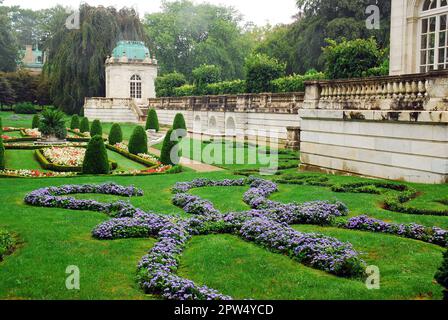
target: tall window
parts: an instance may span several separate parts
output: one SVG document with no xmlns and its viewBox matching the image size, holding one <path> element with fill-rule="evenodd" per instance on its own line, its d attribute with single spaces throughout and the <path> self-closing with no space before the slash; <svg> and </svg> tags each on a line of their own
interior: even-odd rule
<svg viewBox="0 0 448 320">
<path fill-rule="evenodd" d="M 130 97 L 132 98 L 141 99 L 142 97 L 142 81 L 140 76 L 138 75 L 134 75 L 131 77 L 130 86 Z"/>
<path fill-rule="evenodd" d="M 448 22 L 448 0 L 424 0 L 421 15 L 420 30 L 421 34 L 420 41 L 420 72 L 424 73 L 429 71 L 448 68 L 448 45 L 447 40 Z"/>
</svg>

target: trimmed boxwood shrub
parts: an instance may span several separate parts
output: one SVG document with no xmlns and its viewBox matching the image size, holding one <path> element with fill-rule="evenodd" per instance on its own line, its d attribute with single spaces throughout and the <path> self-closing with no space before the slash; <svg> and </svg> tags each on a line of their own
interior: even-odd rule
<svg viewBox="0 0 448 320">
<path fill-rule="evenodd" d="M 0 116 L 0 135 L 4 133 L 3 132 L 2 119 Z"/>
<path fill-rule="evenodd" d="M 39 114 L 38 116 L 37 114 L 33 116 L 32 123 L 32 129 L 34 129 L 39 128 L 40 124 L 40 119 Z"/>
<path fill-rule="evenodd" d="M 148 115 L 146 123 L 146 130 L 156 130 L 156 132 L 159 132 L 160 128 L 159 124 L 158 117 L 157 113 L 155 109 L 150 109 L 148 113 Z"/>
<path fill-rule="evenodd" d="M 114 145 L 123 141 L 123 135 L 122 130 L 120 125 L 116 123 L 115 122 L 112 126 L 110 131 L 108 140 L 110 145 Z"/>
<path fill-rule="evenodd" d="M 81 128 L 80 127 L 80 123 L 79 116 L 77 115 L 73 115 L 71 119 L 70 129 L 72 130 L 77 129 Z"/>
<path fill-rule="evenodd" d="M 5 150 L 3 142 L 3 140 L 0 136 L 0 170 L 4 170 L 5 168 Z"/>
<path fill-rule="evenodd" d="M 435 276 L 435 280 L 442 286 L 444 287 L 444 292 L 443 290 L 444 296 L 444 300 L 448 300 L 448 250 L 444 253 L 442 265 L 439 269 Z"/>
<path fill-rule="evenodd" d="M 90 132 L 90 127 L 88 118 L 84 117 L 85 118 L 82 118 L 80 125 L 80 132 L 83 133 Z"/>
<path fill-rule="evenodd" d="M 19 103 L 14 106 L 14 112 L 17 114 L 36 114 L 37 112 L 36 108 L 35 107 L 32 103 L 28 102 L 22 102 L 24 103 Z"/>
<path fill-rule="evenodd" d="M 171 152 L 173 149 L 179 142 L 177 139 L 173 141 L 172 142 L 171 137 L 172 135 L 174 130 L 173 129 L 169 130 L 165 137 L 162 148 L 161 153 L 160 161 L 165 165 L 175 165 L 178 163 L 173 163 L 178 161 L 172 161 L 176 159 L 171 159 Z"/>
<path fill-rule="evenodd" d="M 137 155 L 141 153 L 147 153 L 148 151 L 148 143 L 146 131 L 141 126 L 137 126 L 134 130 L 130 139 L 129 144 L 129 152 L 132 154 Z"/>
<path fill-rule="evenodd" d="M 103 133 L 102 126 L 100 120 L 94 120 L 92 123 L 90 130 L 90 133 L 91 137 L 98 135 L 102 137 Z"/>
<path fill-rule="evenodd" d="M 174 120 L 172 129 L 175 130 L 182 129 L 186 130 L 187 129 L 185 121 L 183 114 L 180 113 L 176 114 L 176 115 Z"/>
<path fill-rule="evenodd" d="M 110 171 L 110 166 L 107 153 L 103 139 L 100 135 L 94 135 L 90 141 L 87 148 L 83 164 L 82 173 L 85 174 L 108 174 Z"/>
</svg>

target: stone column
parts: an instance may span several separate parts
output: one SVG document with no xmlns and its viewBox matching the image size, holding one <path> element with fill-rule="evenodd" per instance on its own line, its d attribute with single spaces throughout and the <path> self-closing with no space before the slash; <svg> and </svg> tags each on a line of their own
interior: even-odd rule
<svg viewBox="0 0 448 320">
<path fill-rule="evenodd" d="M 289 149 L 296 150 L 296 151 L 300 150 L 300 134 L 301 130 L 300 127 L 287 127 L 287 139 L 286 148 Z"/>
</svg>

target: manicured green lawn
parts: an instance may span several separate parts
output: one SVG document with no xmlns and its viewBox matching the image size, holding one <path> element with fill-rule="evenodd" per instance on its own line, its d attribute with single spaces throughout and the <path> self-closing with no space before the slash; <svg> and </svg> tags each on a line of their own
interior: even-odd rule
<svg viewBox="0 0 448 320">
<path fill-rule="evenodd" d="M 182 214 L 181 210 L 171 204 L 170 188 L 177 181 L 187 181 L 199 176 L 194 173 L 185 173 L 177 175 L 142 177 L 91 177 L 26 180 L 20 179 L 0 179 L 0 195 L 3 205 L 0 215 L 0 225 L 17 235 L 23 241 L 18 250 L 0 265 L 0 298 L 51 299 L 133 299 L 154 298 L 143 294 L 137 286 L 134 278 L 137 262 L 153 246 L 154 240 L 96 241 L 90 235 L 93 227 L 109 218 L 99 213 L 28 207 L 23 204 L 23 198 L 26 193 L 43 186 L 71 183 L 96 183 L 112 181 L 125 185 L 136 185 L 144 190 L 145 196 L 131 199 L 133 204 L 146 210 L 153 210 L 162 214 Z M 271 253 L 257 246 L 230 235 L 193 237 L 181 261 L 180 274 L 238 298 L 279 299 L 395 299 L 440 298 L 440 287 L 432 283 L 432 277 L 441 261 L 442 248 L 416 241 L 385 235 L 310 226 L 296 226 L 299 231 L 324 233 L 352 243 L 356 249 L 366 253 L 364 259 L 369 263 L 379 266 L 382 271 L 383 288 L 378 291 L 368 291 L 359 280 L 342 279 L 305 267 L 286 257 Z M 345 200 L 352 210 L 373 215 L 382 215 L 388 219 L 426 221 L 428 225 L 447 225 L 448 217 L 427 217 L 404 215 L 385 211 L 372 206 L 382 198 L 374 195 L 337 194 L 338 199 Z M 218 209 L 231 211 L 248 209 L 241 199 L 246 187 L 229 188 L 206 188 L 191 191 L 212 200 Z M 271 198 L 288 202 L 321 199 L 332 199 L 334 195 L 323 188 L 281 185 L 279 192 Z M 65 289 L 65 268 L 69 265 L 78 265 L 81 270 L 81 291 L 74 292 Z M 79 198 L 109 201 L 119 199 L 112 196 L 94 195 L 80 195 Z M 231 176 L 224 172 L 200 175 L 206 177 L 219 179 Z M 439 192 L 446 192 L 448 186 L 433 186 Z M 335 177 L 349 181 L 355 178 Z"/>
<path fill-rule="evenodd" d="M 6 168 L 16 170 L 24 169 L 44 171 L 37 160 L 36 160 L 34 156 L 35 150 L 6 150 Z"/>
<path fill-rule="evenodd" d="M 144 196 L 130 199 L 131 203 L 144 210 L 150 210 L 163 214 L 187 216 L 182 210 L 171 204 L 171 187 L 178 181 L 187 181 L 201 177 L 214 179 L 237 178 L 229 173 L 236 169 L 261 167 L 259 162 L 252 166 L 226 166 L 229 171 L 205 174 L 190 172 L 173 175 L 130 177 L 91 177 L 32 179 L 0 179 L 0 227 L 12 232 L 21 243 L 15 252 L 0 263 L 0 299 L 153 299 L 158 297 L 146 295 L 139 289 L 135 277 L 137 263 L 153 246 L 155 239 L 131 239 L 111 241 L 99 241 L 92 238 L 91 233 L 95 226 L 109 219 L 106 215 L 94 212 L 39 208 L 24 205 L 23 198 L 29 192 L 42 187 L 69 184 L 115 182 L 122 185 L 134 185 L 144 190 Z M 325 234 L 352 243 L 357 250 L 364 253 L 363 258 L 369 264 L 379 266 L 381 273 L 381 290 L 368 290 L 361 280 L 342 279 L 304 266 L 284 256 L 272 253 L 252 243 L 246 242 L 234 235 L 213 235 L 192 237 L 181 260 L 180 275 L 240 299 L 441 299 L 441 288 L 431 279 L 441 262 L 443 249 L 434 245 L 388 235 L 300 225 L 294 227 L 299 231 Z M 270 199 L 287 203 L 320 200 L 340 200 L 348 205 L 351 217 L 363 214 L 390 222 L 405 223 L 415 222 L 428 226 L 448 227 L 448 217 L 423 216 L 389 212 L 381 207 L 386 194 L 376 195 L 332 192 L 328 187 L 289 185 L 280 184 L 278 193 L 272 195 Z M 221 211 L 240 211 L 250 209 L 241 199 L 247 187 L 193 189 L 191 193 L 210 200 Z M 407 204 L 421 208 L 448 208 L 438 200 L 448 199 L 448 185 L 411 185 L 422 194 Z M 7 166 L 30 169 L 36 164 L 32 151 L 15 151 L 7 150 Z M 65 288 L 66 268 L 71 265 L 79 266 L 81 274 L 81 291 L 70 291 Z M 124 198 L 112 196 L 82 194 L 74 197 L 109 202 Z M 368 180 L 354 177 L 328 176 L 330 182 L 342 184 Z M 4 126 L 26 126 L 24 120 L 13 121 L 1 113 Z M 118 161 L 121 168 L 131 169 L 138 164 L 120 159 L 111 153 L 111 159 Z M 292 155 L 281 155 L 282 163 L 292 162 Z M 134 125 L 125 126 L 125 137 L 130 135 Z M 319 174 L 302 173 L 308 175 L 324 176 Z M 245 148 L 240 148 L 239 152 L 247 152 Z M 110 124 L 104 124 L 105 132 Z M 292 174 L 296 169 L 286 170 Z"/>
</svg>

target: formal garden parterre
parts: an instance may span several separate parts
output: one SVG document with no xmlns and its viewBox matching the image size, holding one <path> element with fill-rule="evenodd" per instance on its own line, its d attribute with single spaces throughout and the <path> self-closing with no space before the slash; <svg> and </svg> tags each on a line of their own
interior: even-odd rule
<svg viewBox="0 0 448 320">
<path fill-rule="evenodd" d="M 133 154 L 129 152 L 129 141 L 122 138 L 114 144 L 104 144 L 107 150 L 145 167 L 139 170 L 122 171 L 118 168 L 107 176 L 84 175 L 80 172 L 61 172 L 44 169 L 4 169 L 3 174 L 11 179 L 1 180 L 5 209 L 12 215 L 0 215 L 0 227 L 7 229 L 8 249 L 4 250 L 4 263 L 13 265 L 12 276 L 21 278 L 33 271 L 27 268 L 19 275 L 15 272 L 22 258 L 29 262 L 43 254 L 50 255 L 50 261 L 38 267 L 37 284 L 28 289 L 16 286 L 10 279 L 1 284 L 2 297 L 11 297 L 11 292 L 34 298 L 86 298 L 88 294 L 101 298 L 160 298 L 180 300 L 205 299 L 314 299 L 317 286 L 322 294 L 317 298 L 440 299 L 443 289 L 432 280 L 441 263 L 442 253 L 448 245 L 448 227 L 445 186 L 429 186 L 347 177 L 297 173 L 291 153 L 280 150 L 282 166 L 277 174 L 266 179 L 253 176 L 259 172 L 259 164 L 245 167 L 227 166 L 223 173 L 199 174 L 163 165 L 158 157 L 145 152 Z M 76 129 L 66 128 L 78 138 L 61 146 L 35 146 L 36 137 L 24 136 L 29 131 L 9 123 L 4 132 L 14 132 L 19 142 L 5 142 L 8 163 L 8 152 L 29 152 L 42 155 L 49 164 L 79 167 L 90 137 Z M 72 258 L 89 271 L 86 292 L 74 295 L 57 289 L 49 294 L 41 285 L 42 281 L 55 281 L 44 276 L 67 264 Z M 374 264 L 383 270 L 383 289 L 373 293 L 365 288 L 365 266 Z M 266 291 L 266 280 L 278 279 L 301 279 L 297 284 L 287 281 L 273 285 L 273 289 Z M 32 244 L 45 243 L 48 236 L 55 239 L 54 251 Z M 145 170 L 149 174 L 169 172 L 177 174 L 165 176 L 139 177 Z M 123 135 L 129 140 L 135 130 L 123 124 Z M 6 195 L 5 183 L 14 184 L 17 194 Z M 409 284 L 397 286 L 399 279 L 411 271 Z M 54 179 L 14 180 L 18 177 L 50 177 Z M 245 150 L 250 145 L 235 143 L 233 148 Z M 76 253 L 87 244 L 87 256 Z M 241 283 L 246 280 L 253 288 L 248 291 Z M 75 247 L 67 250 L 63 244 L 67 240 Z M 263 269 L 256 265 L 259 258 L 265 260 Z M 269 272 L 270 268 L 281 268 L 281 274 Z M 126 276 L 116 278 L 116 267 Z M 15 252 L 17 238 L 24 242 Z M 113 126 L 107 124 L 104 139 Z M 0 273 L 7 274 L 11 272 L 0 267 Z M 62 227 L 61 231 L 53 227 L 53 223 Z M 67 177 L 77 177 L 68 183 Z"/>
</svg>

